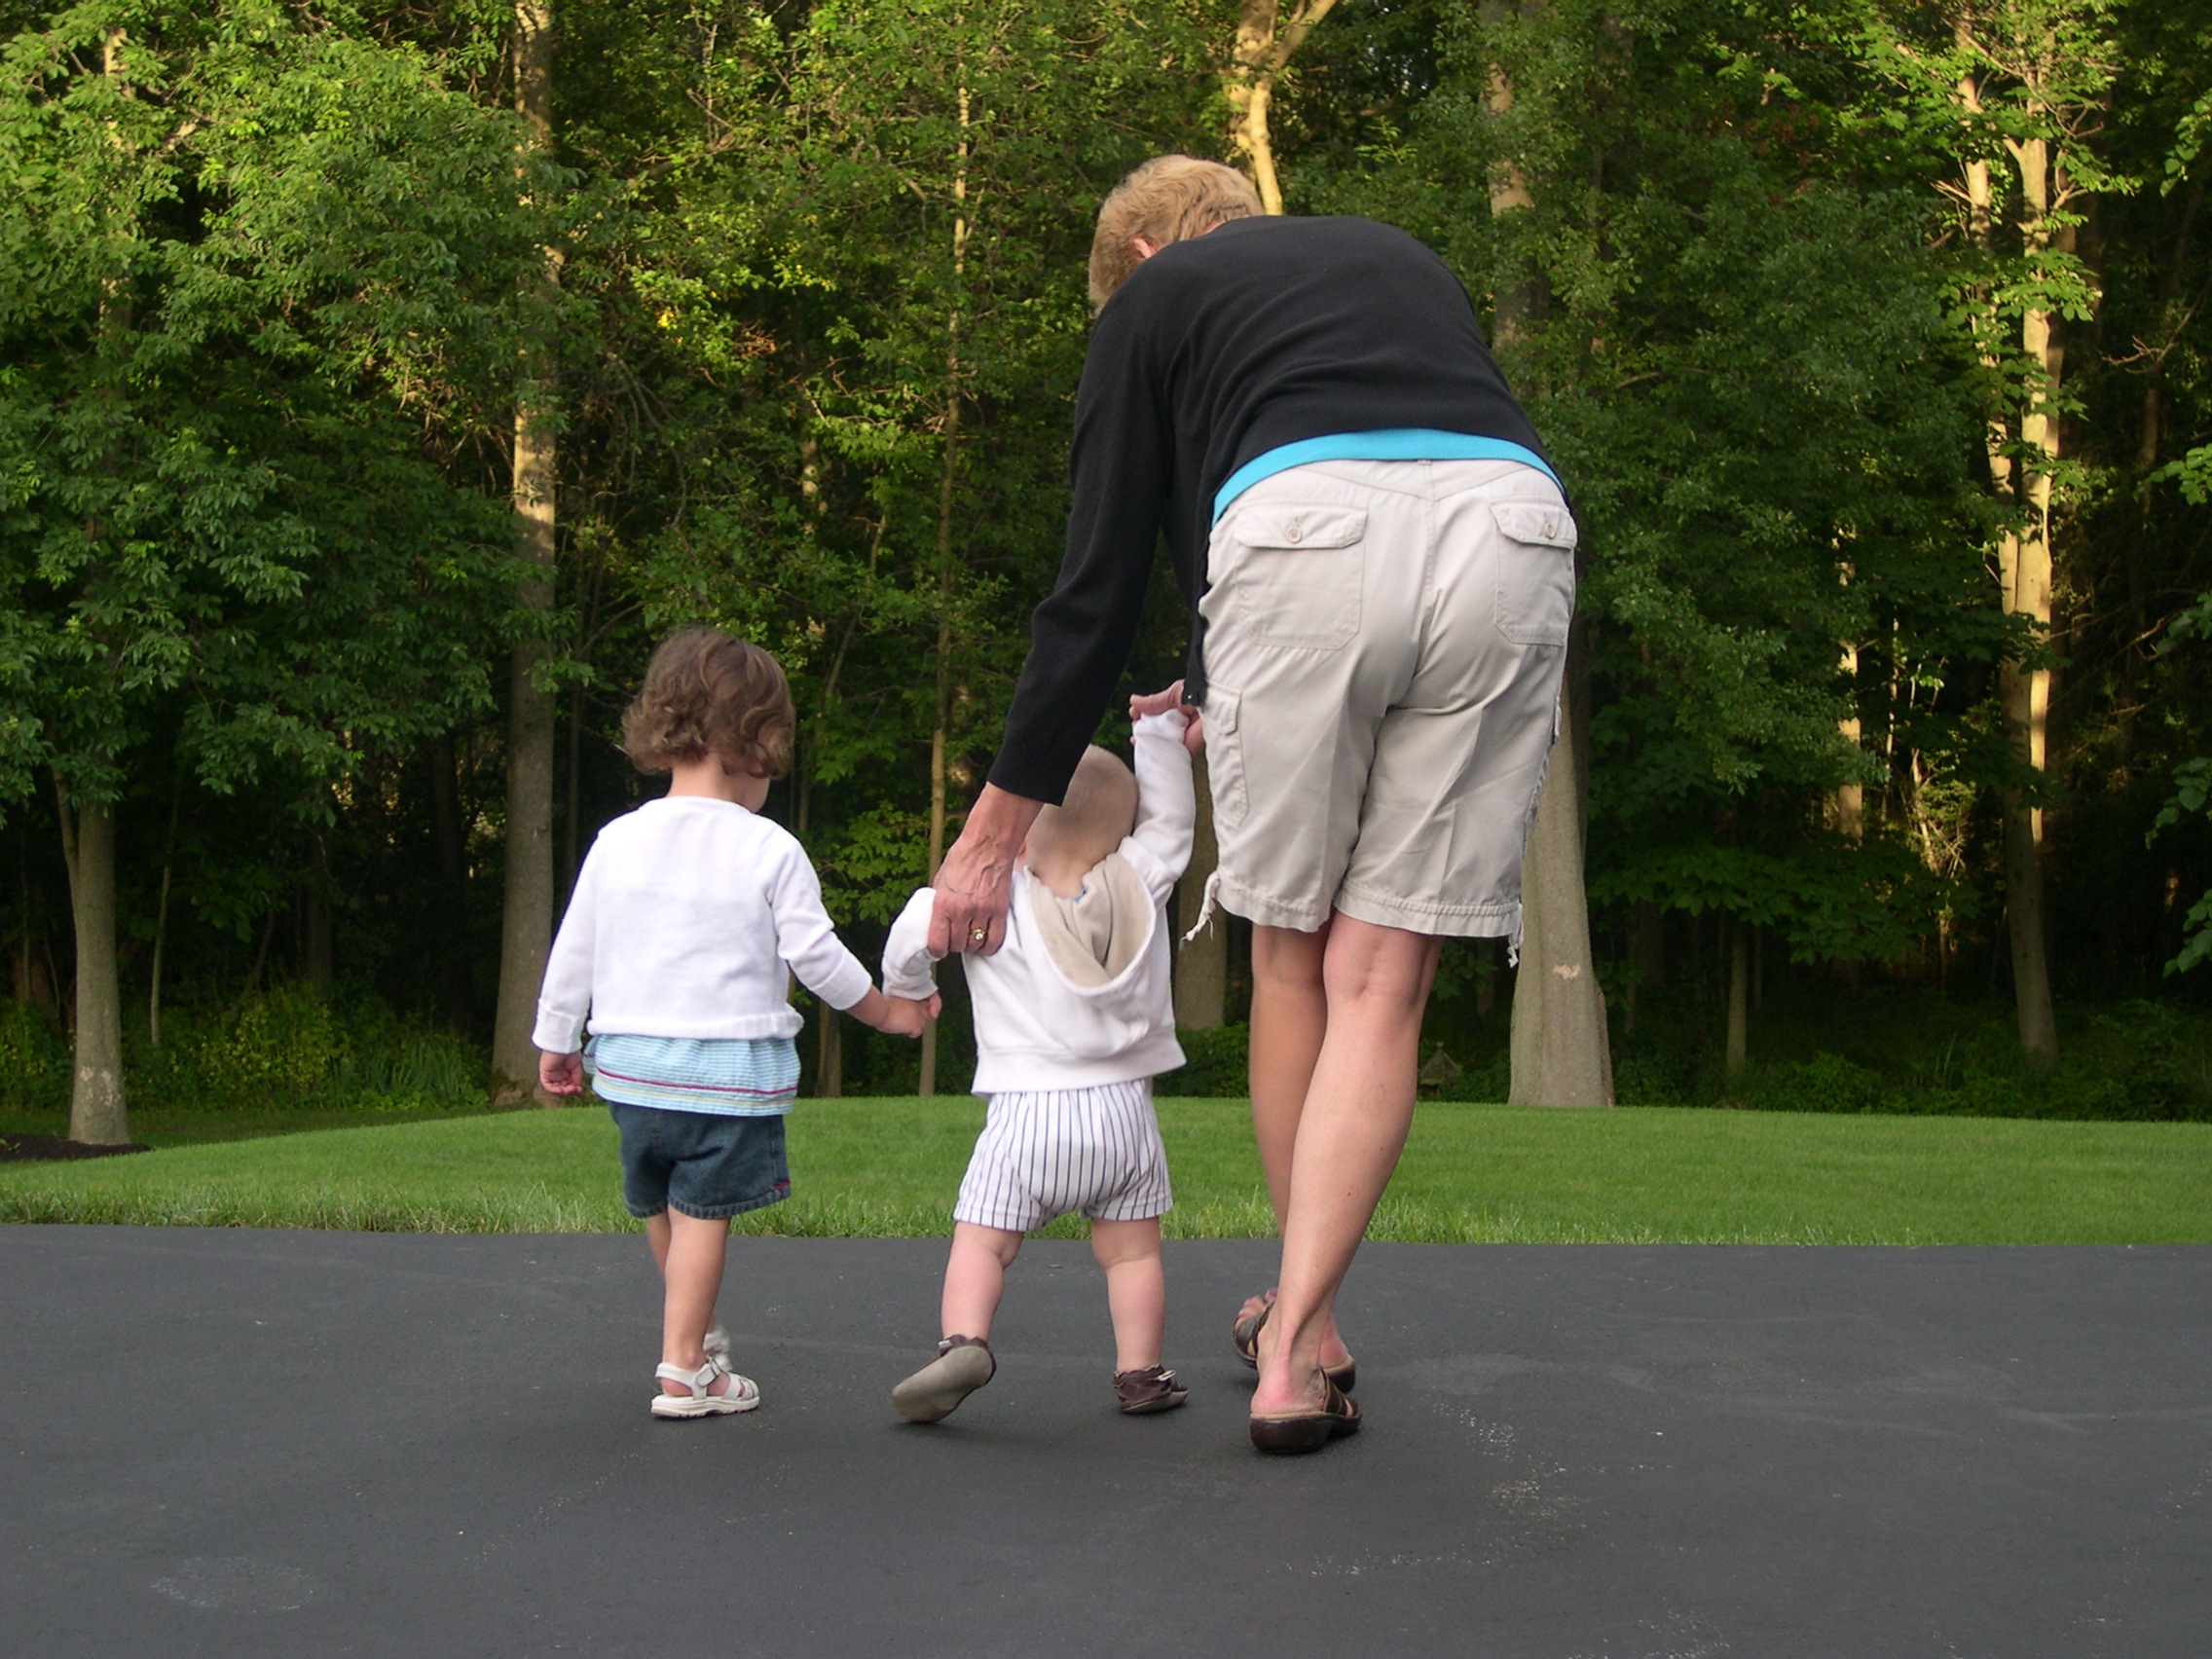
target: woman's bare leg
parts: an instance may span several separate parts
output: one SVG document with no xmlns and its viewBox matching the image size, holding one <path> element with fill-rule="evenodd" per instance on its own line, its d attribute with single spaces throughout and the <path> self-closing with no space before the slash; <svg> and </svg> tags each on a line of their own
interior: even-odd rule
<svg viewBox="0 0 2212 1659">
<path fill-rule="evenodd" d="M 1324 962 L 1329 936 L 1328 925 L 1313 933 L 1255 924 L 1252 934 L 1252 991 L 1249 1054 L 1250 1090 L 1255 1138 L 1279 1231 L 1288 1209 L 1294 1147 L 1328 1023 Z M 1341 1366 L 1349 1356 L 1331 1320 L 1324 1333 L 1322 1363 Z"/>
<path fill-rule="evenodd" d="M 1251 1409 L 1258 1414 L 1313 1409 L 1323 1403 L 1317 1374 L 1338 1290 L 1402 1150 L 1416 1099 L 1419 1030 L 1440 949 L 1438 939 L 1338 916 L 1332 921 L 1325 953 L 1326 1033 L 1296 1130 L 1277 1304 L 1262 1335 L 1260 1379 Z"/>
<path fill-rule="evenodd" d="M 1255 1137 L 1279 1229 L 1288 1206 L 1292 1157 L 1300 1121 L 1328 1024 L 1323 967 L 1328 935 L 1326 929 L 1311 933 L 1255 924 L 1251 941 L 1252 987 L 1249 1054 L 1251 1105 Z"/>
</svg>

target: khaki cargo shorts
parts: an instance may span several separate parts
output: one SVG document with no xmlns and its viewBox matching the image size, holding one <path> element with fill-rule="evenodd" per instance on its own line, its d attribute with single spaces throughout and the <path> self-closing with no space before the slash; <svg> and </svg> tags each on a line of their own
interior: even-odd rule
<svg viewBox="0 0 2212 1659">
<path fill-rule="evenodd" d="M 1492 461 L 1314 462 L 1271 476 L 1240 495 L 1213 528 L 1206 598 L 1204 737 L 1219 854 L 1218 902 L 1255 923 L 1312 932 L 1333 913 L 1432 936 L 1519 938 L 1522 860 L 1551 747 L 1574 592 L 1575 525 L 1555 483 L 1533 466 Z"/>
</svg>

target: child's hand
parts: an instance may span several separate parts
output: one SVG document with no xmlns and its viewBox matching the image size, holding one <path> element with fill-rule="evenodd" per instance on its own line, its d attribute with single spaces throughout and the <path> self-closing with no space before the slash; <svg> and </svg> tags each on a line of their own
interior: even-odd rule
<svg viewBox="0 0 2212 1659">
<path fill-rule="evenodd" d="M 1183 736 L 1184 747 L 1195 756 L 1203 749 L 1202 713 L 1197 706 L 1182 701 L 1183 682 L 1179 680 L 1157 693 L 1131 696 L 1128 715 L 1132 720 L 1177 709 L 1185 718 L 1187 723 Z"/>
<path fill-rule="evenodd" d="M 538 1064 L 538 1084 L 543 1092 L 555 1095 L 573 1095 L 582 1092 L 581 1052 L 559 1053 L 541 1051 Z"/>
<path fill-rule="evenodd" d="M 877 1028 L 890 1035 L 919 1038 L 930 1020 L 937 1018 L 941 1011 L 941 998 L 934 994 L 925 1001 L 887 996 L 883 999 L 886 1006 L 884 1016 Z"/>
<path fill-rule="evenodd" d="M 888 1035 L 919 1037 L 929 1020 L 936 1018 L 941 1010 L 941 998 L 935 994 L 919 1000 L 888 995 L 872 986 L 864 998 L 846 1011 L 852 1016 Z"/>
</svg>

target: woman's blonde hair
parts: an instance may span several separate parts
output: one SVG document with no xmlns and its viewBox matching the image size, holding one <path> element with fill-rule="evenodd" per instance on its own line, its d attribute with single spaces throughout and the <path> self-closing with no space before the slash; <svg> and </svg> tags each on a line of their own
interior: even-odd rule
<svg viewBox="0 0 2212 1659">
<path fill-rule="evenodd" d="M 1152 159 L 1133 170 L 1108 195 L 1100 208 L 1088 265 L 1089 294 L 1095 308 L 1101 306 L 1127 278 L 1139 261 L 1131 243 L 1139 236 L 1160 247 L 1200 236 L 1230 220 L 1262 214 L 1262 204 L 1252 185 L 1241 173 L 1222 164 L 1171 153 Z"/>
<path fill-rule="evenodd" d="M 693 625 L 679 630 L 656 647 L 647 664 L 644 683 L 623 718 L 623 749 L 639 770 L 650 773 L 716 756 L 731 772 L 780 778 L 789 769 L 796 716 L 781 663 L 768 651 L 709 625 Z"/>
</svg>

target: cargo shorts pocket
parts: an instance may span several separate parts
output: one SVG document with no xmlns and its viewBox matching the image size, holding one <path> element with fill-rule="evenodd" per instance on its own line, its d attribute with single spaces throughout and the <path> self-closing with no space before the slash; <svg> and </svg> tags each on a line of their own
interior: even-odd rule
<svg viewBox="0 0 2212 1659">
<path fill-rule="evenodd" d="M 1238 615 L 1253 644 L 1295 648 L 1339 649 L 1356 636 L 1360 627 L 1366 561 L 1367 512 L 1334 505 L 1269 502 L 1246 508 L 1230 529 L 1235 551 L 1231 576 Z"/>
<path fill-rule="evenodd" d="M 1248 810 L 1248 794 L 1239 727 L 1240 700 L 1238 694 L 1216 685 L 1208 685 L 1202 707 L 1205 765 L 1216 826 L 1231 830 L 1243 822 Z"/>
<path fill-rule="evenodd" d="M 1491 508 L 1499 533 L 1498 565 L 1494 616 L 1497 629 L 1510 642 L 1522 645 L 1566 645 L 1575 603 L 1575 580 L 1572 556 L 1578 531 L 1566 506 L 1530 502 L 1500 502 Z"/>
</svg>

